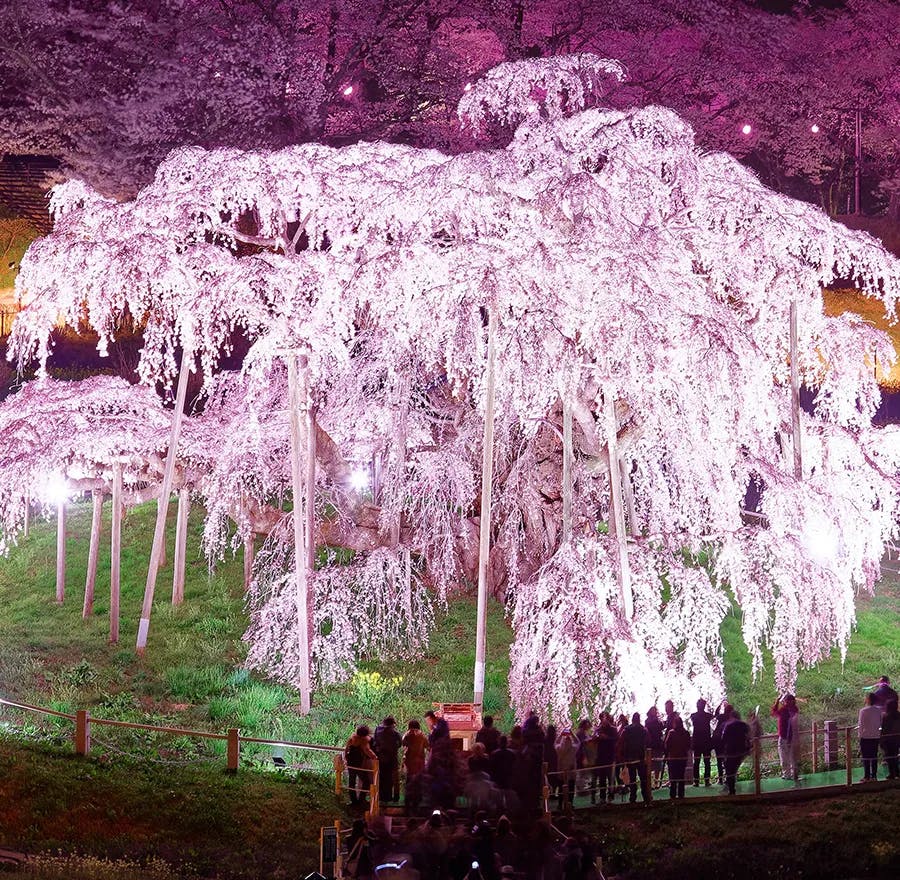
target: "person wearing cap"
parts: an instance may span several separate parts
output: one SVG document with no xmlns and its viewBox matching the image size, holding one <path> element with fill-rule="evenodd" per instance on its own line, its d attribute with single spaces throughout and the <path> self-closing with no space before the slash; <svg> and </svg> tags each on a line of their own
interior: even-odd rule
<svg viewBox="0 0 900 880">
<path fill-rule="evenodd" d="M 501 880 L 512 880 L 516 877 L 516 873 L 514 868 L 510 865 L 503 865 L 500 870 L 500 876 Z"/>
</svg>

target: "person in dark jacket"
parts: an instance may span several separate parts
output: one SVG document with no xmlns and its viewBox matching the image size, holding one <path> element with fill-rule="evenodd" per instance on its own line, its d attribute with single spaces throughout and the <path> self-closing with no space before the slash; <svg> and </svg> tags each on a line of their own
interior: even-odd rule
<svg viewBox="0 0 900 880">
<path fill-rule="evenodd" d="M 499 730 L 494 726 L 494 719 L 490 714 L 483 717 L 483 724 L 477 733 L 474 742 L 483 744 L 486 750 L 489 755 L 499 747 L 499 742 L 501 734 Z"/>
<path fill-rule="evenodd" d="M 665 737 L 665 751 L 668 762 L 670 799 L 685 798 L 685 775 L 688 753 L 691 746 L 691 736 L 686 730 L 680 716 L 676 715 L 672 716 L 671 728 Z"/>
<path fill-rule="evenodd" d="M 728 794 L 732 795 L 736 794 L 736 775 L 741 764 L 751 749 L 749 726 L 741 719 L 739 713 L 733 709 L 729 719 L 725 724 L 721 736 L 721 751 L 724 761 L 725 777 Z"/>
<path fill-rule="evenodd" d="M 707 711 L 707 702 L 702 698 L 697 701 L 697 711 L 690 716 L 692 728 L 691 741 L 694 756 L 693 771 L 694 786 L 700 786 L 700 765 L 702 756 L 704 764 L 704 780 L 707 788 L 710 784 L 710 766 L 712 747 L 712 736 L 711 723 L 713 719 L 713 714 Z"/>
<path fill-rule="evenodd" d="M 596 734 L 597 752 L 595 774 L 597 778 L 597 791 L 601 803 L 613 800 L 615 795 L 614 772 L 616 742 L 618 734 L 611 715 L 605 712 L 602 717 Z"/>
<path fill-rule="evenodd" d="M 657 706 L 651 706 L 646 715 L 645 726 L 648 737 L 648 746 L 652 752 L 652 759 L 653 783 L 654 788 L 660 787 L 664 761 L 664 738 L 665 734 L 663 722 L 659 717 Z"/>
<path fill-rule="evenodd" d="M 882 717 L 881 734 L 881 746 L 888 772 L 888 779 L 900 779 L 900 766 L 898 766 L 898 753 L 900 753 L 900 712 L 898 712 L 898 699 L 888 700 Z"/>
<path fill-rule="evenodd" d="M 635 803 L 637 799 L 637 781 L 640 781 L 642 799 L 645 803 L 650 801 L 650 795 L 645 753 L 648 746 L 648 738 L 646 729 L 641 725 L 639 713 L 634 713 L 631 722 L 621 734 L 623 759 L 629 775 L 629 799 L 631 803 Z"/>
<path fill-rule="evenodd" d="M 383 802 L 399 800 L 399 753 L 402 743 L 402 736 L 396 728 L 396 720 L 391 716 L 387 716 L 376 729 L 373 743 L 375 752 L 379 761 L 379 800 Z"/>
<path fill-rule="evenodd" d="M 882 676 L 877 684 L 872 691 L 873 704 L 884 709 L 890 700 L 898 701 L 898 693 L 890 686 L 890 680 L 888 676 Z"/>
<path fill-rule="evenodd" d="M 516 753 L 508 748 L 507 736 L 500 736 L 498 747 L 489 757 L 489 774 L 499 789 L 508 790 L 512 788 L 512 780 L 516 759 Z"/>
</svg>

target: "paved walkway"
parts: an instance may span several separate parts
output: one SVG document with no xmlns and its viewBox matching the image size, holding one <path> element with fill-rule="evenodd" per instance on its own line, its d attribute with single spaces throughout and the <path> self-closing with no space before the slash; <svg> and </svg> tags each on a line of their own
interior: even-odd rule
<svg viewBox="0 0 900 880">
<path fill-rule="evenodd" d="M 783 779 L 779 776 L 761 778 L 762 795 L 841 787 L 848 790 L 846 768 L 803 775 L 798 782 Z M 713 782 L 709 787 L 687 784 L 685 790 L 686 799 L 708 799 L 728 796 L 725 788 Z M 861 767 L 857 767 L 852 770 L 853 788 L 870 788 L 875 790 L 888 784 L 892 787 L 900 787 L 900 781 L 887 782 L 884 767 L 879 767 L 880 779 L 875 783 L 862 783 L 863 771 Z M 755 784 L 753 779 L 737 781 L 736 789 L 738 797 L 745 795 L 755 795 Z M 590 793 L 577 795 L 575 799 L 575 807 L 579 809 L 592 807 Z M 654 801 L 670 801 L 668 786 L 665 782 L 661 788 L 653 792 Z M 612 806 L 627 802 L 627 796 L 618 795 Z M 551 806 L 555 809 L 558 802 L 554 797 Z"/>
</svg>

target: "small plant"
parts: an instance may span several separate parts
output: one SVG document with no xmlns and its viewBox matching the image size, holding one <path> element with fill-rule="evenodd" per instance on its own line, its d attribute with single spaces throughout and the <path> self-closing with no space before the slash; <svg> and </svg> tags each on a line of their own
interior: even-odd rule
<svg viewBox="0 0 900 880">
<path fill-rule="evenodd" d="M 404 678 L 398 676 L 387 678 L 376 671 L 372 672 L 357 671 L 353 676 L 350 685 L 355 695 L 361 711 L 365 714 L 372 715 L 376 714 L 380 708 L 397 699 Z"/>
</svg>

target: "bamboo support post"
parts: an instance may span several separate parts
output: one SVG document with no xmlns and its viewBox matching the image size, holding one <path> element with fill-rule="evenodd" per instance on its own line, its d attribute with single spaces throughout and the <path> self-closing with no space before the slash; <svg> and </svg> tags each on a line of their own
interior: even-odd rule
<svg viewBox="0 0 900 880">
<path fill-rule="evenodd" d="M 146 648 L 156 582 L 161 560 L 164 554 L 165 527 L 169 499 L 171 494 L 177 448 L 183 417 L 188 378 L 191 371 L 191 356 L 185 351 L 182 356 L 176 394 L 169 445 L 167 453 L 158 509 L 154 536 L 136 645 L 137 654 L 142 654 Z"/>
<path fill-rule="evenodd" d="M 793 452 L 793 461 L 794 475 L 797 480 L 803 480 L 800 399 L 800 388 L 798 342 L 798 321 L 796 300 L 792 299 L 790 305 L 789 323 L 790 327 L 790 373 Z"/>
<path fill-rule="evenodd" d="M 847 727 L 845 730 L 845 748 L 846 770 L 846 782 L 847 786 L 852 786 L 853 783 L 852 778 L 853 764 L 852 757 L 851 728 Z"/>
<path fill-rule="evenodd" d="M 64 601 L 65 591 L 66 565 L 66 500 L 60 500 L 57 505 L 57 544 L 56 567 L 56 602 L 61 605 Z"/>
<path fill-rule="evenodd" d="M 83 607 L 83 618 L 87 619 L 92 615 L 99 554 L 99 549 L 102 521 L 103 493 L 99 490 L 92 490 L 92 515 L 90 541 L 86 576 L 85 591 Z"/>
<path fill-rule="evenodd" d="M 298 356 L 290 353 L 286 358 L 289 393 L 289 414 L 291 449 L 291 466 L 293 501 L 294 562 L 296 584 L 295 589 L 295 599 L 298 622 L 297 630 L 300 672 L 299 688 L 301 701 L 300 712 L 304 715 L 309 713 L 311 705 L 311 694 L 309 660 L 309 634 L 308 621 L 309 615 L 307 581 L 308 569 L 305 560 L 302 509 L 303 483 L 301 472 L 301 442 L 300 419 L 301 397 L 306 401 L 308 394 L 308 369 L 298 370 Z"/>
<path fill-rule="evenodd" d="M 759 737 L 754 737 L 753 742 L 753 763 L 754 785 L 755 794 L 760 795 L 762 791 L 761 780 L 761 742 Z"/>
<path fill-rule="evenodd" d="M 486 373 L 485 412 L 484 419 L 482 477 L 479 535 L 476 642 L 474 677 L 474 705 L 479 708 L 483 705 L 486 651 L 486 626 L 488 571 L 490 547 L 490 523 L 492 491 L 495 379 L 497 320 L 495 307 L 489 307 L 488 346 Z"/>
<path fill-rule="evenodd" d="M 76 710 L 76 716 L 75 739 L 75 749 L 77 755 L 86 756 L 90 753 L 90 718 L 89 713 L 85 710 Z"/>
<path fill-rule="evenodd" d="M 173 564 L 173 582 L 172 605 L 180 605 L 184 600 L 184 593 L 186 573 L 186 548 L 187 530 L 190 507 L 190 492 L 185 486 L 179 489 L 176 521 L 174 559 Z"/>
<path fill-rule="evenodd" d="M 230 727 L 227 731 L 227 765 L 226 770 L 230 773 L 237 773 L 239 765 L 240 747 L 239 729 Z"/>
<path fill-rule="evenodd" d="M 609 462 L 611 521 L 616 542 L 618 559 L 617 574 L 625 617 L 630 620 L 633 615 L 633 598 L 628 557 L 627 540 L 623 502 L 622 481 L 617 450 L 617 424 L 614 395 L 610 389 L 604 392 L 604 420 Z"/>
<path fill-rule="evenodd" d="M 118 643 L 119 637 L 121 536 L 123 507 L 122 501 L 123 468 L 121 463 L 114 463 L 113 468 L 111 534 L 110 585 L 110 632 L 109 641 L 113 644 Z"/>
</svg>

